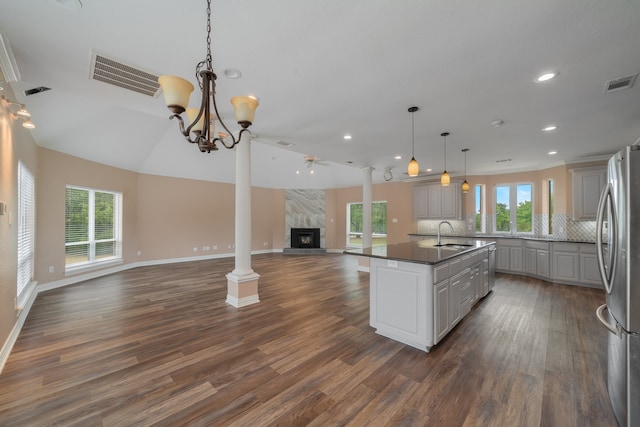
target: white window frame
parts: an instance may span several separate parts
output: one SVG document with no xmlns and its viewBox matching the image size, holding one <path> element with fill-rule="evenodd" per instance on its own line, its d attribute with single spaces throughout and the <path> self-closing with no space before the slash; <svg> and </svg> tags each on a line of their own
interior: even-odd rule
<svg viewBox="0 0 640 427">
<path fill-rule="evenodd" d="M 88 244 L 89 248 L 88 261 L 67 264 L 65 259 L 65 274 L 73 274 L 98 268 L 102 268 L 113 265 L 122 264 L 122 193 L 109 190 L 91 188 L 72 185 L 67 185 L 65 189 L 74 189 L 88 192 L 88 240 L 86 241 L 69 243 L 65 242 L 65 253 L 68 246 Z M 114 197 L 114 237 L 111 239 L 95 240 L 95 192 L 112 194 Z M 96 259 L 96 243 L 115 241 L 115 256 Z M 65 192 L 65 203 L 66 201 L 66 190 Z"/>
<path fill-rule="evenodd" d="M 474 203 L 476 200 L 476 194 L 479 188 L 480 191 L 479 205 L 476 203 L 474 215 L 474 231 L 477 233 L 486 233 L 486 228 L 487 224 L 486 217 L 486 184 L 476 184 L 474 187 Z M 480 231 L 476 227 L 476 215 L 480 215 Z"/>
<path fill-rule="evenodd" d="M 362 242 L 360 245 L 356 245 L 350 244 L 350 235 L 358 233 L 352 233 L 350 229 L 350 211 L 352 205 L 363 205 L 363 202 L 348 202 L 346 205 L 346 240 L 345 247 L 349 249 L 358 248 L 363 248 Z M 387 237 L 387 233 L 383 234 L 374 234 L 372 230 L 372 237 L 376 236 L 381 237 Z M 381 200 L 379 201 L 373 201 L 372 205 L 376 203 L 385 203 L 388 208 L 388 204 L 386 200 Z"/>
<path fill-rule="evenodd" d="M 16 308 L 22 307 L 24 300 L 33 278 L 35 259 L 35 218 L 36 214 L 35 205 L 35 180 L 33 175 L 25 165 L 20 161 L 18 162 L 18 236 Z"/>
<path fill-rule="evenodd" d="M 534 195 L 535 187 L 533 182 L 516 182 L 514 183 L 510 183 L 496 184 L 493 191 L 494 195 L 493 210 L 494 210 L 493 221 L 493 231 L 497 234 L 515 234 L 534 235 L 535 231 L 534 216 Z M 517 230 L 517 188 L 521 185 L 529 185 L 531 188 L 531 231 L 521 231 Z M 509 187 L 509 199 L 510 221 L 510 231 L 497 231 L 497 206 L 498 202 L 497 197 L 497 191 L 498 187 Z"/>
</svg>

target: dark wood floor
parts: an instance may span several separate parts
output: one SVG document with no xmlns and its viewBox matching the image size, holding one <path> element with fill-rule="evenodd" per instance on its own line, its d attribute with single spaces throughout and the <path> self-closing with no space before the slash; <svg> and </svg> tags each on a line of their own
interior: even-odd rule
<svg viewBox="0 0 640 427">
<path fill-rule="evenodd" d="M 469 315 L 429 354 L 376 335 L 368 324 L 368 274 L 355 271 L 356 258 L 342 255 L 294 256 L 271 254 L 253 257 L 253 267 L 260 275 L 260 303 L 239 309 L 226 305 L 226 274 L 233 269 L 233 260 L 214 260 L 139 268 L 40 294 L 35 302 L 0 378 L 0 426 L 130 426 L 134 425 L 341 426 L 429 425 L 437 426 L 615 426 L 606 391 L 606 333 L 594 317 L 594 309 L 605 300 L 602 290 L 559 285 L 508 275 L 499 275 L 494 291 L 476 305 Z"/>
</svg>

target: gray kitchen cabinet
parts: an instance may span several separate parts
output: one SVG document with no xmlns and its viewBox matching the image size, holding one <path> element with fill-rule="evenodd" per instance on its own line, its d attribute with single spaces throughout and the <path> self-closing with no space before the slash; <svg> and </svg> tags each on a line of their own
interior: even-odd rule
<svg viewBox="0 0 640 427">
<path fill-rule="evenodd" d="M 580 258 L 580 280 L 581 284 L 597 285 L 599 287 L 603 287 L 602 281 L 597 264 L 596 248 L 594 244 L 583 244 L 579 244 Z"/>
<path fill-rule="evenodd" d="M 550 259 L 549 242 L 544 242 L 524 240 L 524 259 L 525 265 L 524 272 L 528 275 L 548 279 L 550 278 Z"/>
<path fill-rule="evenodd" d="M 566 283 L 579 283 L 579 257 L 578 246 L 573 243 L 553 243 L 553 262 L 552 277 L 555 282 Z"/>
<path fill-rule="evenodd" d="M 449 320 L 450 316 L 449 313 L 450 308 L 449 297 L 449 279 L 447 279 L 434 285 L 434 291 L 434 343 L 438 342 L 444 338 L 451 328 Z"/>
<path fill-rule="evenodd" d="M 597 208 L 601 192 L 606 183 L 606 167 L 602 166 L 596 167 L 580 168 L 570 170 L 572 178 L 572 212 L 573 220 L 596 220 Z"/>
<path fill-rule="evenodd" d="M 500 271 L 505 272 L 509 271 L 510 263 L 509 261 L 510 257 L 510 252 L 509 247 L 502 246 L 498 245 L 496 251 L 496 270 Z"/>
<path fill-rule="evenodd" d="M 428 218 L 427 201 L 427 190 L 425 185 L 416 185 L 413 189 L 414 213 L 414 218 Z"/>
<path fill-rule="evenodd" d="M 438 183 L 422 184 L 414 186 L 414 217 L 417 219 L 461 219 L 461 206 L 462 202 L 460 186 L 460 182 L 452 182 L 449 186 L 445 187 Z"/>
<path fill-rule="evenodd" d="M 527 247 L 526 246 L 524 250 L 525 268 L 525 272 L 529 275 L 533 275 L 533 276 L 537 275 L 537 254 L 536 249 Z"/>
<path fill-rule="evenodd" d="M 524 272 L 524 265 L 523 261 L 524 255 L 522 240 L 516 238 L 512 239 L 508 238 L 503 238 L 501 239 L 496 239 L 496 246 L 497 250 L 496 257 L 496 270 L 503 272 Z"/>
<path fill-rule="evenodd" d="M 461 319 L 461 302 L 460 298 L 461 296 L 462 274 L 460 273 L 453 277 L 449 281 L 449 328 L 453 328 Z"/>
</svg>

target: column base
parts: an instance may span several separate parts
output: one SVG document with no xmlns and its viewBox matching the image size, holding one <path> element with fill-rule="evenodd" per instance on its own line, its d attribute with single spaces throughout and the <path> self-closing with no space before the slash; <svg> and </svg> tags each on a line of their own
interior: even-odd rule
<svg viewBox="0 0 640 427">
<path fill-rule="evenodd" d="M 258 284 L 260 275 L 254 272 L 249 274 L 240 276 L 233 273 L 229 273 L 226 275 L 228 282 L 228 294 L 226 299 L 226 303 L 235 307 L 242 307 L 260 302 L 258 294 Z"/>
</svg>

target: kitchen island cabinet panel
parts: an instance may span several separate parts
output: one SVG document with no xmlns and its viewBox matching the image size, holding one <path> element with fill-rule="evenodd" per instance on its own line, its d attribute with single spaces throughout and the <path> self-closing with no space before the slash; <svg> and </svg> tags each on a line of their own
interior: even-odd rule
<svg viewBox="0 0 640 427">
<path fill-rule="evenodd" d="M 427 342 L 427 335 L 431 335 L 432 323 L 427 316 L 428 312 L 427 307 L 433 304 L 431 294 L 427 295 L 428 290 L 424 283 L 431 283 L 431 275 L 426 266 L 419 264 L 387 260 L 383 260 L 372 258 L 370 264 L 370 325 L 375 328 L 379 334 L 390 337 L 407 344 L 421 348 L 432 345 Z"/>
<path fill-rule="evenodd" d="M 469 312 L 472 305 L 484 294 L 482 273 L 488 264 L 488 247 L 493 246 L 493 242 L 474 240 L 437 242 L 433 239 L 344 252 L 353 255 L 370 257 L 370 324 L 379 334 L 427 352 L 445 336 Z"/>
<path fill-rule="evenodd" d="M 451 328 L 449 318 L 450 305 L 449 301 L 450 297 L 449 290 L 449 280 L 442 281 L 434 286 L 434 327 L 435 325 L 434 334 L 434 339 L 433 343 L 434 345 L 444 338 Z"/>
</svg>

